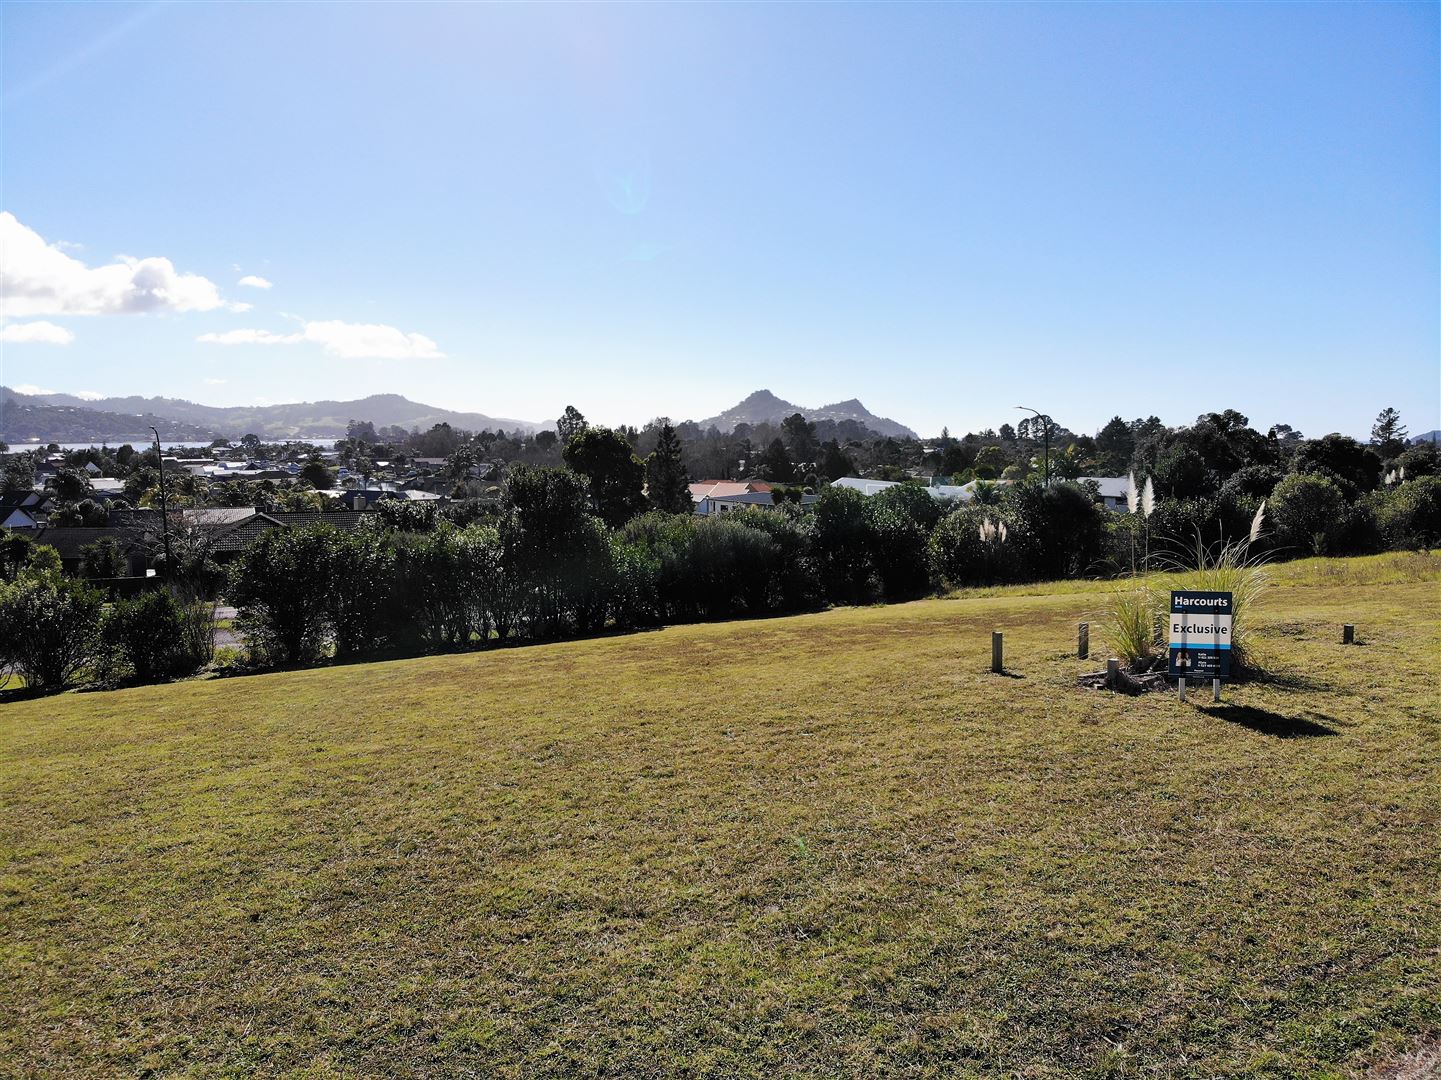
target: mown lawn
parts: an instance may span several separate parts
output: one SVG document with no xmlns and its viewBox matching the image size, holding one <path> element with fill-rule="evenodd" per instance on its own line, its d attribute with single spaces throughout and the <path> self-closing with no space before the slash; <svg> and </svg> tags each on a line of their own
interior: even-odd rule
<svg viewBox="0 0 1441 1080">
<path fill-rule="evenodd" d="M 1225 706 L 1076 690 L 1075 625 L 1102 592 L 1068 585 L 472 654 L 13 702 L 0 707 L 0 1074 L 250 1076 L 1336 1076 L 1357 1075 L 1441 1034 L 1441 560 L 1430 555 L 1288 565 L 1261 612 L 1263 655 L 1277 680 L 1231 686 Z M 988 674 L 991 628 L 1005 630 L 1010 676 Z M 1340 623 L 1356 622 L 1360 646 L 1340 646 Z"/>
</svg>

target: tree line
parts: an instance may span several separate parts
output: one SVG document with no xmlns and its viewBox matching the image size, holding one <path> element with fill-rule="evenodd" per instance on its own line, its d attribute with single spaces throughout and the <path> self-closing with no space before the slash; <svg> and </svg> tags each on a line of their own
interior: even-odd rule
<svg viewBox="0 0 1441 1080">
<path fill-rule="evenodd" d="M 52 550 L 11 532 L 0 545 L 0 665 L 35 689 L 146 681 L 190 673 L 211 661 L 211 597 L 218 590 L 241 611 L 236 625 L 247 642 L 246 664 L 255 669 L 349 659 L 399 656 L 563 639 L 613 630 L 914 598 L 941 588 L 1117 573 L 1133 558 L 1139 530 L 1147 529 L 1149 555 L 1183 554 L 1213 521 L 1199 525 L 1187 500 L 1161 498 L 1150 518 L 1105 510 L 1086 486 L 1069 481 L 979 485 L 974 502 L 957 506 L 938 501 L 920 484 L 901 484 L 868 498 L 849 488 L 826 487 L 813 507 L 750 508 L 704 518 L 636 505 L 628 516 L 581 472 L 567 467 L 518 466 L 509 471 L 497 513 L 466 521 L 449 512 L 373 516 L 350 531 L 324 525 L 266 531 L 223 575 L 201 545 L 180 547 L 160 590 L 108 605 L 90 585 L 61 574 Z M 1270 530 L 1260 543 L 1280 557 L 1316 551 L 1339 519 L 1346 531 L 1336 553 L 1441 544 L 1441 476 L 1398 479 L 1348 503 L 1338 482 L 1318 472 L 1292 472 L 1265 493 Z M 1211 505 L 1218 540 L 1246 534 L 1261 499 L 1239 484 L 1219 494 Z M 585 432 L 576 432 L 567 448 L 582 468 L 589 460 Z"/>
</svg>

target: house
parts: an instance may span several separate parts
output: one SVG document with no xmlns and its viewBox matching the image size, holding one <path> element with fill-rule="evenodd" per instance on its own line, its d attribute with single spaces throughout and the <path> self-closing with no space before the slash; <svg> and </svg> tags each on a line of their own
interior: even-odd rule
<svg viewBox="0 0 1441 1080">
<path fill-rule="evenodd" d="M 391 499 L 416 502 L 443 502 L 443 497 L 436 493 L 415 489 L 401 489 L 387 481 L 364 488 L 349 489 L 339 488 L 320 490 L 317 494 L 338 500 L 349 510 L 362 510 L 373 506 L 379 501 Z"/>
<path fill-rule="evenodd" d="M 688 484 L 695 515 L 708 516 L 719 508 L 734 509 L 744 505 L 773 506 L 770 484 L 760 480 L 744 481 L 704 480 Z"/>
<path fill-rule="evenodd" d="M 969 502 L 975 495 L 977 480 L 964 485 L 939 485 L 932 482 L 925 485 L 916 485 L 939 501 L 950 501 Z M 856 477 L 843 477 L 834 481 L 832 486 L 856 490 L 868 497 L 875 495 L 886 489 L 899 486 L 901 482 L 876 480 Z"/>
<path fill-rule="evenodd" d="M 1107 509 L 1118 512 L 1128 512 L 1127 493 L 1130 481 L 1128 477 L 1093 477 L 1081 476 L 1075 482 L 1082 485 L 1095 484 L 1102 503 Z"/>
<path fill-rule="evenodd" d="M 869 497 L 889 488 L 898 486 L 899 482 L 891 481 L 873 480 L 856 477 L 841 477 L 832 482 L 832 486 L 859 491 L 863 495 Z"/>
<path fill-rule="evenodd" d="M 0 527 L 31 529 L 44 524 L 47 517 L 49 498 L 45 493 L 31 489 L 0 492 Z"/>
<path fill-rule="evenodd" d="M 158 527 L 109 525 L 104 527 L 43 527 L 33 535 L 34 542 L 55 548 L 65 572 L 77 575 L 87 547 L 103 540 L 114 540 L 126 562 L 128 576 L 144 577 L 151 558 L 161 550 L 162 539 Z"/>
<path fill-rule="evenodd" d="M 0 505 L 0 527 L 11 529 L 33 529 L 38 527 L 40 521 L 30 510 L 22 507 Z"/>
<path fill-rule="evenodd" d="M 325 524 L 344 530 L 352 529 L 373 516 L 363 511 L 321 511 L 251 512 L 249 516 L 238 520 L 222 530 L 218 530 L 210 536 L 211 553 L 217 562 L 223 563 L 232 559 L 270 529 L 297 527 L 315 524 Z"/>
<path fill-rule="evenodd" d="M 124 493 L 124 482 L 118 478 L 96 477 L 91 479 L 90 484 L 92 496 L 99 501 L 107 502 L 112 499 L 122 497 Z"/>
<path fill-rule="evenodd" d="M 735 481 L 706 480 L 689 485 L 695 515 L 703 517 L 753 507 L 771 508 L 775 506 L 771 484 L 759 480 Z M 818 497 L 811 493 L 801 496 L 800 506 L 814 505 Z"/>
</svg>

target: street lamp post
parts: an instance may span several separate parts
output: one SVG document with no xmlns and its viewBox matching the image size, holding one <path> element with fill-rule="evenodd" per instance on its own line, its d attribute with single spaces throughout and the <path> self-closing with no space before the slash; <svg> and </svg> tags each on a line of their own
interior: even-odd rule
<svg viewBox="0 0 1441 1080">
<path fill-rule="evenodd" d="M 162 525 L 163 543 L 165 558 L 165 576 L 169 577 L 172 572 L 171 557 L 171 550 L 168 521 L 168 508 L 164 472 L 163 457 L 158 430 L 152 425 L 151 429 L 155 437 L 154 441 L 157 454 L 157 461 L 159 473 L 159 482 L 162 516 Z"/>
<path fill-rule="evenodd" d="M 1018 410 L 1034 413 L 1043 430 L 1044 442 L 1044 470 L 1043 474 L 1045 487 L 1049 485 L 1049 457 L 1050 435 L 1050 422 L 1049 417 L 1039 411 L 1029 407 L 1017 406 Z"/>
</svg>

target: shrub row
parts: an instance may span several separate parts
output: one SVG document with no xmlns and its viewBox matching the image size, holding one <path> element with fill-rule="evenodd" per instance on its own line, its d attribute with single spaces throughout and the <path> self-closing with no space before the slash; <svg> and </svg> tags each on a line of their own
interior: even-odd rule
<svg viewBox="0 0 1441 1080">
<path fill-rule="evenodd" d="M 900 485 L 868 498 L 850 489 L 826 488 L 810 512 L 789 504 L 772 510 L 749 509 L 705 519 L 651 511 L 611 530 L 592 513 L 588 483 L 570 470 L 516 467 L 506 482 L 499 517 L 462 525 L 439 519 L 374 520 L 349 532 L 326 526 L 270 530 L 240 556 L 225 587 L 256 666 L 463 649 L 516 640 L 537 641 L 650 625 L 813 609 L 826 603 L 859 603 L 921 596 L 940 585 L 962 586 L 1117 573 L 1149 554 L 1154 560 L 1191 551 L 1198 535 L 1208 542 L 1244 536 L 1261 501 L 1240 484 L 1212 499 L 1163 501 L 1149 519 L 1106 512 L 1078 485 L 1024 483 L 987 492 L 967 507 L 944 507 L 918 486 Z M 141 682 L 194 672 L 212 659 L 212 608 L 196 598 L 206 574 L 185 572 L 194 589 L 171 586 L 105 607 L 99 593 L 61 575 L 52 550 L 8 541 L 0 545 L 0 666 L 36 689 L 58 689 L 80 681 Z M 1441 541 L 1441 477 L 1419 477 L 1349 503 L 1329 477 L 1297 474 L 1268 489 L 1271 556 L 1435 545 Z"/>
</svg>

